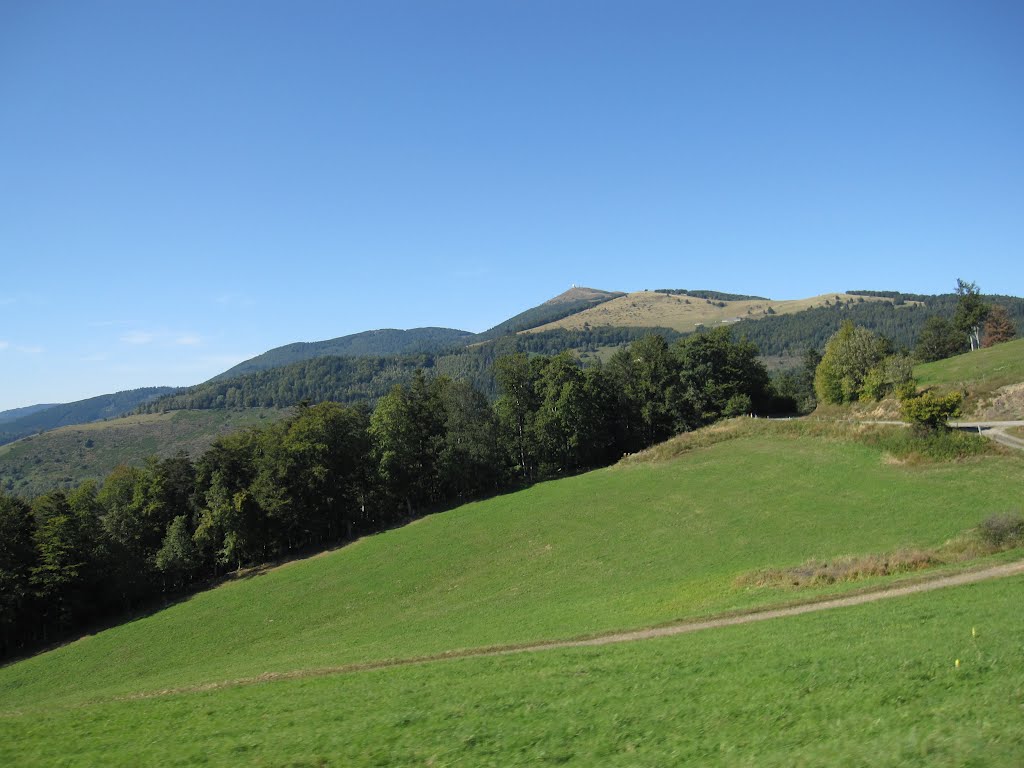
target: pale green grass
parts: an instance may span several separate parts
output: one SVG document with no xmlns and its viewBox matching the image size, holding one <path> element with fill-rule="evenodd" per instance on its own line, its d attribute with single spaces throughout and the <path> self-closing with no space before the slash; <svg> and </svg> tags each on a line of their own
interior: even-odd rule
<svg viewBox="0 0 1024 768">
<path fill-rule="evenodd" d="M 689 452 L 676 460 L 616 467 L 550 483 L 430 517 L 410 526 L 371 537 L 349 547 L 203 593 L 161 612 L 0 670 L 0 709 L 180 686 L 273 672 L 434 653 L 455 649 L 532 642 L 655 624 L 793 598 L 790 594 L 734 587 L 735 576 L 758 567 L 796 565 L 808 559 L 938 545 L 990 515 L 1019 509 L 1024 455 L 996 455 L 958 463 L 908 466 L 888 462 L 880 449 L 840 439 L 802 435 L 763 423 L 743 428 L 751 432 Z"/>
<path fill-rule="evenodd" d="M 958 387 L 964 384 L 989 391 L 1003 385 L 1024 381 L 1024 338 L 955 356 L 947 359 L 915 366 L 915 375 L 922 386 Z"/>
<path fill-rule="evenodd" d="M 1020 609 L 1024 580 L 1020 577 L 804 616 L 623 645 L 455 661 L 123 702 L 106 702 L 65 709 L 35 707 L 20 715 L 0 717 L 0 763 L 21 766 L 412 766 L 712 766 L 778 768 L 794 766 L 957 767 L 1016 768 L 1024 763 L 1024 613 Z"/>
</svg>

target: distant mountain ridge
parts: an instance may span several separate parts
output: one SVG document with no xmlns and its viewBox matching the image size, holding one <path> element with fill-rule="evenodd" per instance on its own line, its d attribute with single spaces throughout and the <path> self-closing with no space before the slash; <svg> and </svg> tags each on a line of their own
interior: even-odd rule
<svg viewBox="0 0 1024 768">
<path fill-rule="evenodd" d="M 425 327 L 406 330 L 394 329 L 371 330 L 327 340 L 314 342 L 298 342 L 275 348 L 243 362 L 212 378 L 211 382 L 221 381 L 260 371 L 321 357 L 333 356 L 350 357 L 407 355 L 438 352 L 450 347 L 467 343 L 475 334 L 462 330 L 436 327 Z"/>
<path fill-rule="evenodd" d="M 371 330 L 323 341 L 294 343 L 271 349 L 191 388 L 154 387 L 55 406 L 34 406 L 0 413 L 0 445 L 39 431 L 109 418 L 136 411 L 156 413 L 168 410 L 267 407 L 281 407 L 326 399 L 372 402 L 396 383 L 405 382 L 417 368 L 465 380 L 492 398 L 498 394 L 491 366 L 497 357 L 514 352 L 547 355 L 569 350 L 586 363 L 652 332 L 672 340 L 701 327 L 729 324 L 757 345 L 763 355 L 794 359 L 809 348 L 820 348 L 843 320 L 849 320 L 888 337 L 897 348 L 912 348 L 925 319 L 933 313 L 951 317 L 957 298 L 952 294 L 928 295 L 886 291 L 849 291 L 796 300 L 774 301 L 761 297 L 707 290 L 659 289 L 628 294 L 575 286 L 481 333 L 441 327 Z M 1013 321 L 1024 331 L 1024 298 L 985 294 L 984 300 L 1005 305 Z"/>
<path fill-rule="evenodd" d="M 55 407 L 61 404 L 54 403 L 49 404 L 39 404 L 12 409 L 0 412 L 0 424 L 4 424 L 22 418 L 29 416 L 40 411 Z"/>
<path fill-rule="evenodd" d="M 75 402 L 55 405 L 47 408 L 39 409 L 0 424 L 0 446 L 29 435 L 63 426 L 88 423 L 108 418 L 114 418 L 131 412 L 143 403 L 159 397 L 177 392 L 179 388 L 171 387 L 149 387 L 98 396 Z"/>
</svg>

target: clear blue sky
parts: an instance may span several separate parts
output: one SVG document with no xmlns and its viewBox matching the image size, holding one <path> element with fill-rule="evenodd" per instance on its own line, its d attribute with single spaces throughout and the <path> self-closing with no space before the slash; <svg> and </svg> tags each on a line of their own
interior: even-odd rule
<svg viewBox="0 0 1024 768">
<path fill-rule="evenodd" d="M 663 287 L 705 288 L 791 298 L 857 287 L 945 293 L 961 275 L 988 292 L 1024 294 L 1024 3 L 973 1 L 688 2 L 513 0 L 314 2 L 221 1 L 40 2 L 8 0 L 0 5 L 0 410 L 40 402 L 66 401 L 137 386 L 194 384 L 270 347 L 384 327 L 446 326 L 480 331 L 577 283 L 616 291 Z"/>
</svg>

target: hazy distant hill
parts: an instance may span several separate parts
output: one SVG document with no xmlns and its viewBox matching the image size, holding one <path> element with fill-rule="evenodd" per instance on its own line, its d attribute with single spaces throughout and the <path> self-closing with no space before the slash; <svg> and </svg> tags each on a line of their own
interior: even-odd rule
<svg viewBox="0 0 1024 768">
<path fill-rule="evenodd" d="M 473 334 L 462 330 L 434 327 L 425 327 L 406 330 L 392 329 L 373 330 L 317 342 L 298 342 L 275 348 L 237 365 L 210 380 L 222 381 L 246 374 L 325 356 L 342 356 L 349 357 L 405 355 L 436 352 L 465 343 L 473 338 Z"/>
<path fill-rule="evenodd" d="M 40 411 L 55 407 L 60 404 L 52 403 L 50 404 L 40 404 L 7 410 L 0 412 L 0 424 L 5 424 L 18 419 L 29 416 Z"/>
<path fill-rule="evenodd" d="M 178 388 L 170 387 L 149 387 L 108 394 L 70 403 L 56 405 L 18 417 L 0 425 L 0 445 L 4 444 L 28 435 L 58 427 L 77 424 L 84 424 L 108 418 L 114 418 L 131 412 L 143 403 L 158 397 L 176 392 Z"/>
</svg>

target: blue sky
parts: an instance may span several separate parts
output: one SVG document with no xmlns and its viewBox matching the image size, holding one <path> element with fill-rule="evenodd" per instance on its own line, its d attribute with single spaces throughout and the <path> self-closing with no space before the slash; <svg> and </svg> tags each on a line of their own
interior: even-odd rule
<svg viewBox="0 0 1024 768">
<path fill-rule="evenodd" d="M 859 287 L 945 293 L 961 275 L 988 291 L 1024 295 L 1024 4 L 1017 2 L 785 2 L 688 2 L 515 0 L 317 2 L 37 2 L 10 0 L 0 5 L 0 408 L 70 400 L 138 386 L 195 384 L 269 347 L 383 327 L 450 326 L 478 332 L 577 283 L 605 289 L 704 288 L 790 298 Z"/>
</svg>

